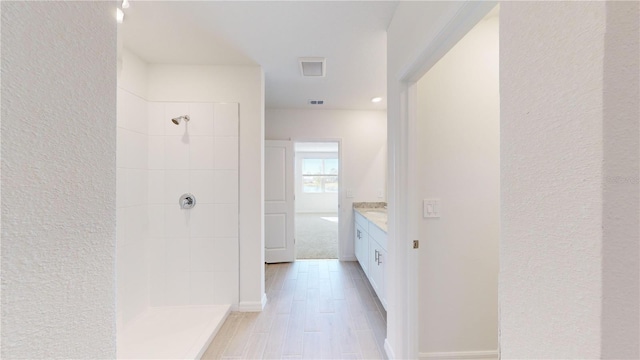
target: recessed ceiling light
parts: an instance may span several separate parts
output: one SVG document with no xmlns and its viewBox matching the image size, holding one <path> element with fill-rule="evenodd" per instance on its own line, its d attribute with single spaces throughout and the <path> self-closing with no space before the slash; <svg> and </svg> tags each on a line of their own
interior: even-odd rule
<svg viewBox="0 0 640 360">
<path fill-rule="evenodd" d="M 123 0 L 122 5 L 122 9 L 126 9 L 130 7 L 129 1 L 127 0 Z"/>
<path fill-rule="evenodd" d="M 376 103 L 378 103 L 382 101 L 382 98 L 380 97 L 375 97 L 371 99 L 371 102 Z"/>
</svg>

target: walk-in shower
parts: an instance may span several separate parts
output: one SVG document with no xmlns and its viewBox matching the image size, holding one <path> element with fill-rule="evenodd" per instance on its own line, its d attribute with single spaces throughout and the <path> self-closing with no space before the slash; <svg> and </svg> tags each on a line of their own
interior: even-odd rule
<svg viewBox="0 0 640 360">
<path fill-rule="evenodd" d="M 171 120 L 175 125 L 179 125 L 182 120 L 183 120 L 186 122 L 188 122 L 190 120 L 190 116 L 188 115 L 184 115 L 182 116 L 176 117 L 171 119 Z"/>
<path fill-rule="evenodd" d="M 127 76 L 134 75 L 124 72 L 119 79 L 118 94 L 117 215 L 117 357 L 124 359 L 196 359 L 200 357 L 232 307 L 237 309 L 239 301 L 239 289 L 238 170 L 239 104 L 172 100 L 185 96 L 172 87 L 152 101 L 135 93 Z M 132 68 L 136 58 L 125 54 L 124 63 Z M 179 125 L 187 122 L 195 125 L 187 130 Z"/>
</svg>

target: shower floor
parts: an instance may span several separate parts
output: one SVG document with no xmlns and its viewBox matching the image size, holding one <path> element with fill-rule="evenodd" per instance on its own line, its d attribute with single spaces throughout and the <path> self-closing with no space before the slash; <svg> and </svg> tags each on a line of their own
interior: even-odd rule
<svg viewBox="0 0 640 360">
<path fill-rule="evenodd" d="M 125 328 L 118 338 L 118 359 L 199 359 L 207 348 L 229 313 L 231 305 L 214 305 L 208 306 L 163 307 L 150 308 L 143 314 L 131 321 Z"/>
</svg>

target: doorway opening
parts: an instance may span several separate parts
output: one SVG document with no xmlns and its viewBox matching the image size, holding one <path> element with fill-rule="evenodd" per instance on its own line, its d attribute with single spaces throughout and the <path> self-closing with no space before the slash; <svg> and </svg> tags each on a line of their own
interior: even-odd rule
<svg viewBox="0 0 640 360">
<path fill-rule="evenodd" d="M 337 259 L 339 246 L 339 215 L 340 153 L 339 142 L 296 142 L 294 146 L 295 156 L 295 227 L 296 259 Z"/>
<path fill-rule="evenodd" d="M 500 220 L 500 106 L 499 77 L 499 4 L 481 19 L 458 41 L 422 76 L 408 87 L 409 129 L 409 146 L 412 150 L 409 173 L 411 177 L 407 198 L 416 204 L 407 218 L 411 218 L 411 239 L 419 239 L 428 243 L 429 251 L 416 252 L 414 257 L 408 256 L 412 270 L 409 275 L 414 286 L 409 287 L 409 314 L 411 333 L 410 351 L 420 358 L 458 358 L 462 355 L 475 358 L 499 358 L 498 343 L 498 291 Z M 444 319 L 454 319 L 457 326 L 442 326 Z M 443 353 L 439 345 L 446 341 L 452 349 Z"/>
</svg>

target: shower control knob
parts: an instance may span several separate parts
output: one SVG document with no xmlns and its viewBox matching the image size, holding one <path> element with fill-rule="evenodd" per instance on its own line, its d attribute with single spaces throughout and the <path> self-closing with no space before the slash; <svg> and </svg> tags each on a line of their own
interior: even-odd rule
<svg viewBox="0 0 640 360">
<path fill-rule="evenodd" d="M 190 209 L 194 207 L 196 203 L 196 200 L 194 195 L 189 193 L 185 193 L 180 197 L 179 202 L 181 209 Z"/>
</svg>

